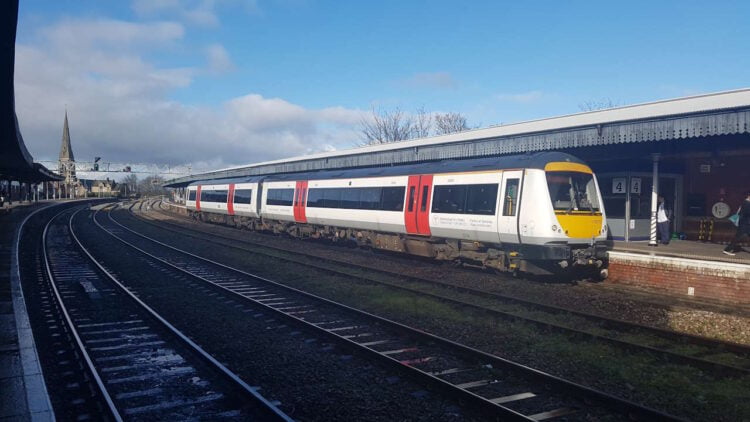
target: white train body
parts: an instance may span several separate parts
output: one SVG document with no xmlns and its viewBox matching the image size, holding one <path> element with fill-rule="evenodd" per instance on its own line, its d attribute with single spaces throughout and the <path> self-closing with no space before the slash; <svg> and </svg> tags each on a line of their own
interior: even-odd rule
<svg viewBox="0 0 750 422">
<path fill-rule="evenodd" d="M 188 187 L 187 207 L 199 218 L 248 228 L 288 233 L 294 236 L 353 240 L 363 245 L 443 259 L 458 259 L 479 262 L 483 265 L 506 270 L 548 271 L 576 265 L 604 268 L 607 245 L 606 220 L 596 178 L 586 165 L 573 157 L 563 153 L 540 153 L 521 156 L 433 163 L 406 166 L 265 176 L 246 179 L 197 183 Z M 233 192 L 252 190 L 251 202 L 237 203 Z"/>
</svg>

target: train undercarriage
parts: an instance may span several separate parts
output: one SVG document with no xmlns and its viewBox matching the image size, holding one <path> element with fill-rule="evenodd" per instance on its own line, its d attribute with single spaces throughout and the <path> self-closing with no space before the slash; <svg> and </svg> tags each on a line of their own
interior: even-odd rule
<svg viewBox="0 0 750 422">
<path fill-rule="evenodd" d="M 523 273 L 538 275 L 565 275 L 596 278 L 602 280 L 607 277 L 607 244 L 581 245 L 556 244 L 546 245 L 488 244 L 482 242 L 429 237 L 413 236 L 323 225 L 303 224 L 285 221 L 197 212 L 190 212 L 193 218 L 202 222 L 225 225 L 242 229 L 254 231 L 270 232 L 301 239 L 319 239 L 334 242 L 349 242 L 361 247 L 408 254 L 443 261 L 450 261 L 460 265 L 516 274 Z"/>
</svg>

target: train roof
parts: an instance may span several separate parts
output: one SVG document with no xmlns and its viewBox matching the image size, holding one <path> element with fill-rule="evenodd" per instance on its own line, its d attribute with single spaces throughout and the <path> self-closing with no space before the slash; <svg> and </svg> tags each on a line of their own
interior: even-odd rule
<svg viewBox="0 0 750 422">
<path fill-rule="evenodd" d="M 326 179 L 358 178 L 396 176 L 415 174 L 432 174 L 510 169 L 543 169 L 548 162 L 568 162 L 585 164 L 583 161 L 572 155 L 560 152 L 538 152 L 524 154 L 481 158 L 475 159 L 451 160 L 385 167 L 325 170 L 310 172 L 303 172 L 229 179 L 217 179 L 193 182 L 189 186 L 205 184 L 213 185 L 235 183 L 249 183 L 261 181 L 321 180 Z"/>
</svg>

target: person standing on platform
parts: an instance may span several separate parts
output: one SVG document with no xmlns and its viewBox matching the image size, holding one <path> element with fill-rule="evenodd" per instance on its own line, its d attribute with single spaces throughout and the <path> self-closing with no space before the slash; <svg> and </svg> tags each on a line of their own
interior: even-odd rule
<svg viewBox="0 0 750 422">
<path fill-rule="evenodd" d="M 663 196 L 659 196 L 658 198 L 657 221 L 657 225 L 660 241 L 663 245 L 668 245 L 670 241 L 671 237 L 670 224 L 670 217 L 671 211 L 667 208 L 665 200 Z"/>
<path fill-rule="evenodd" d="M 739 245 L 743 238 L 750 237 L 750 191 L 748 191 L 738 213 L 737 231 L 734 238 L 727 246 L 722 253 L 732 256 L 734 256 L 737 252 L 742 250 L 741 246 Z"/>
</svg>

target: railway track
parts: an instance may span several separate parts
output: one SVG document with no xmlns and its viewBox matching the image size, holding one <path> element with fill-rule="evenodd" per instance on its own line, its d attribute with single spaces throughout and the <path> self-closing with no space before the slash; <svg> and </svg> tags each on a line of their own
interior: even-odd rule
<svg viewBox="0 0 750 422">
<path fill-rule="evenodd" d="M 53 395 L 65 392 L 66 403 L 56 400 L 58 417 L 75 420 L 91 419 L 118 420 L 178 420 L 199 419 L 222 420 L 268 420 L 291 421 L 289 417 L 207 353 L 131 293 L 94 258 L 76 236 L 72 220 L 82 208 L 64 210 L 50 218 L 42 230 L 35 284 L 46 292 L 42 301 L 48 325 L 62 331 L 76 350 L 66 352 L 60 342 L 56 343 L 60 358 L 58 364 L 73 367 L 69 359 L 76 359 L 85 374 L 78 382 L 66 382 L 50 388 Z M 67 376 L 76 376 L 73 369 Z M 77 390 L 77 397 L 68 390 Z"/>
<path fill-rule="evenodd" d="M 212 288 L 257 306 L 262 312 L 327 337 L 357 352 L 377 359 L 481 411 L 493 418 L 521 420 L 545 420 L 562 417 L 574 420 L 675 419 L 669 415 L 553 376 L 454 342 L 287 286 L 283 284 L 194 255 L 138 233 L 120 224 L 108 212 L 106 219 L 98 212 L 94 218 L 96 224 L 121 242 L 167 268 L 193 278 Z"/>
<path fill-rule="evenodd" d="M 402 274 L 382 267 L 366 266 L 309 253 L 287 250 L 283 248 L 214 233 L 208 234 L 196 229 L 190 229 L 169 222 L 159 221 L 157 227 L 208 242 L 326 271 L 369 283 L 385 285 L 391 288 L 423 295 L 455 305 L 486 312 L 496 317 L 527 322 L 536 326 L 602 342 L 631 351 L 644 352 L 659 355 L 665 361 L 696 367 L 716 375 L 732 377 L 750 374 L 750 347 L 693 335 L 685 334 L 539 303 L 515 297 L 453 284 L 449 282 Z M 385 275 L 386 279 L 369 276 L 365 273 Z M 160 205 L 151 204 L 150 209 L 160 210 Z M 302 255 L 307 259 L 300 259 L 294 255 Z M 457 297 L 456 293 L 466 296 Z"/>
</svg>

